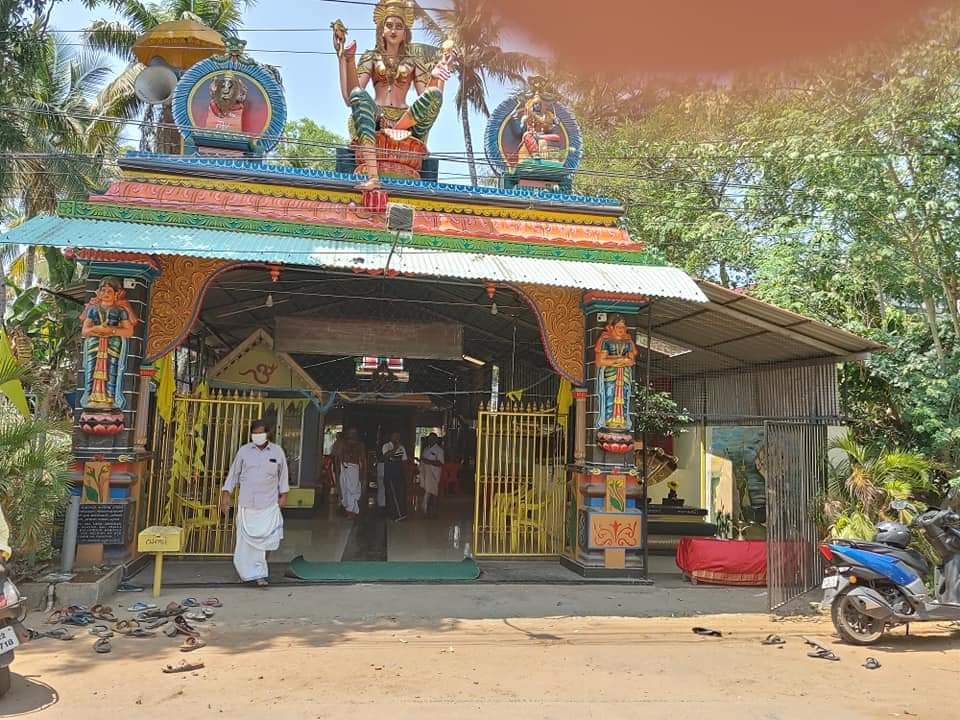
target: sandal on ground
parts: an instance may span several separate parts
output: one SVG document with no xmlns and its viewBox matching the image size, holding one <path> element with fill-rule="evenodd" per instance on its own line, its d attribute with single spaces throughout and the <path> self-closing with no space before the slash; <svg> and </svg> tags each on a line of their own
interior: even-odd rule
<svg viewBox="0 0 960 720">
<path fill-rule="evenodd" d="M 91 625 L 94 621 L 93 616 L 86 613 L 72 613 L 65 616 L 62 620 L 62 624 L 81 626 Z"/>
<path fill-rule="evenodd" d="M 270 585 L 266 578 L 261 578 L 254 581 L 255 586 L 259 588 L 266 588 Z"/>
<path fill-rule="evenodd" d="M 90 630 L 90 634 L 102 638 L 107 638 L 111 637 L 115 634 L 108 626 L 104 625 L 94 625 Z"/>
<path fill-rule="evenodd" d="M 186 608 L 196 608 L 200 606 L 200 602 L 196 598 L 188 597 L 183 600 L 180 604 Z"/>
<path fill-rule="evenodd" d="M 161 619 L 156 619 L 146 625 L 144 629 L 151 630 L 155 630 L 166 625 L 170 622 L 168 618 L 159 618 Z"/>
<path fill-rule="evenodd" d="M 203 601 L 203 605 L 212 608 L 222 608 L 223 604 L 219 598 L 214 597 L 210 597 Z"/>
<path fill-rule="evenodd" d="M 93 646 L 94 653 L 105 654 L 112 652 L 112 646 L 109 639 L 105 637 L 100 637 L 95 642 Z"/>
<path fill-rule="evenodd" d="M 157 609 L 157 605 L 152 603 L 142 602 L 144 601 L 139 601 L 128 608 L 128 612 L 135 612 L 137 613 L 149 610 L 153 610 Z"/>
<path fill-rule="evenodd" d="M 180 632 L 176 625 L 169 625 L 163 628 L 163 633 L 170 638 L 176 637 Z"/>
<path fill-rule="evenodd" d="M 67 613 L 64 609 L 59 609 L 54 611 L 47 616 L 46 623 L 49 624 L 58 624 L 62 622 L 64 617 L 66 617 Z"/>
<path fill-rule="evenodd" d="M 691 631 L 698 635 L 712 637 L 722 637 L 722 633 L 720 631 L 708 628 L 702 627 L 693 627 Z"/>
<path fill-rule="evenodd" d="M 163 673 L 172 673 L 187 672 L 197 670 L 204 668 L 204 663 L 199 661 L 191 663 L 184 660 L 177 665 L 166 665 L 163 669 Z"/>
<path fill-rule="evenodd" d="M 868 657 L 865 662 L 863 666 L 867 669 L 872 670 L 882 667 L 880 663 L 876 658 L 872 657 Z"/>
<path fill-rule="evenodd" d="M 770 634 L 760 643 L 766 645 L 784 645 L 786 641 L 778 635 Z"/>
<path fill-rule="evenodd" d="M 141 628 L 140 622 L 136 620 L 122 620 L 114 625 L 113 631 L 119 634 L 126 634 L 132 630 Z"/>
<path fill-rule="evenodd" d="M 215 611 L 207 607 L 205 607 L 200 610 L 200 612 L 204 617 L 204 619 L 209 619 L 215 616 Z"/>
<path fill-rule="evenodd" d="M 206 643 L 198 637 L 194 636 L 187 636 L 180 647 L 180 652 L 188 652 L 205 647 Z"/>
<path fill-rule="evenodd" d="M 118 619 L 111 608 L 103 605 L 95 605 L 90 611 L 94 618 L 95 619 L 110 622 L 117 622 Z"/>
<path fill-rule="evenodd" d="M 831 661 L 838 661 L 841 659 L 827 648 L 821 647 L 820 649 L 813 651 L 807 653 L 807 656 L 816 659 L 823 659 Z"/>
<path fill-rule="evenodd" d="M 156 633 L 137 627 L 139 628 L 134 628 L 125 633 L 125 636 L 131 638 L 148 638 L 155 637 Z"/>
<path fill-rule="evenodd" d="M 145 588 L 131 583 L 125 582 L 121 582 L 117 589 L 118 592 L 132 592 L 130 593 L 144 592 Z"/>
<path fill-rule="evenodd" d="M 207 616 L 202 612 L 197 611 L 195 612 L 186 613 L 183 617 L 187 620 L 197 622 L 204 622 L 207 620 Z"/>
<path fill-rule="evenodd" d="M 65 628 L 56 628 L 51 630 L 45 631 L 30 630 L 30 639 L 33 640 L 43 638 L 47 638 L 65 641 L 68 641 L 74 639 L 75 635 Z"/>
<path fill-rule="evenodd" d="M 178 631 L 186 635 L 198 636 L 198 632 L 191 626 L 184 616 L 177 616 L 174 620 L 174 625 Z"/>
</svg>

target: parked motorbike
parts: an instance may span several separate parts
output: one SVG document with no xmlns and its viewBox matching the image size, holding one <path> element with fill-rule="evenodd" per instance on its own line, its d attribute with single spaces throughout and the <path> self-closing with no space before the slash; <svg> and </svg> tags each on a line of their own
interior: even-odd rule
<svg viewBox="0 0 960 720">
<path fill-rule="evenodd" d="M 14 659 L 15 649 L 28 640 L 30 635 L 29 631 L 23 625 L 27 612 L 25 601 L 8 575 L 7 565 L 0 559 L 0 698 L 10 689 L 10 666 Z"/>
<path fill-rule="evenodd" d="M 877 524 L 877 533 L 873 541 L 839 540 L 820 546 L 821 553 L 836 570 L 823 580 L 825 592 L 833 595 L 830 605 L 833 624 L 843 640 L 858 646 L 876 643 L 887 629 L 911 622 L 960 621 L 960 516 L 954 510 L 929 510 L 916 516 L 909 526 L 920 528 L 941 559 L 939 580 L 932 597 L 922 579 L 931 570 L 925 556 L 908 548 L 911 530 L 901 523 L 884 522 Z M 895 510 L 908 509 L 908 503 L 899 501 L 892 504 Z"/>
</svg>

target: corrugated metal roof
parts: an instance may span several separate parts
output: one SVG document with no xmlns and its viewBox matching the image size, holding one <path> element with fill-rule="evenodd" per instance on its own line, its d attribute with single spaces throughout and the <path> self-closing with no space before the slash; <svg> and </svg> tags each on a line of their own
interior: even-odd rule
<svg viewBox="0 0 960 720">
<path fill-rule="evenodd" d="M 378 271 L 383 269 L 417 275 L 513 283 L 524 283 L 665 297 L 701 303 L 708 300 L 695 281 L 677 268 L 594 263 L 561 259 L 533 258 L 399 247 L 393 250 L 384 244 L 312 239 L 251 233 L 45 216 L 34 218 L 3 236 L 4 243 L 134 252 L 161 255 L 180 255 L 252 262 L 274 262 L 294 265 Z"/>
</svg>

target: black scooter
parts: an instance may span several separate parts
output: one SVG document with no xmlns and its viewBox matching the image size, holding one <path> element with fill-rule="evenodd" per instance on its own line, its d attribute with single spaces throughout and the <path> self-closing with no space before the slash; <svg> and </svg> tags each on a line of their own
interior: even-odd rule
<svg viewBox="0 0 960 720">
<path fill-rule="evenodd" d="M 940 579 L 933 595 L 929 593 L 923 579 L 930 569 L 925 557 L 907 548 L 909 529 L 900 523 L 880 523 L 874 542 L 839 540 L 821 546 L 821 553 L 837 570 L 823 581 L 826 590 L 836 590 L 831 603 L 831 615 L 835 628 L 842 639 L 852 644 L 867 645 L 877 642 L 886 629 L 910 622 L 960 621 L 960 516 L 952 510 L 930 510 L 915 517 L 910 526 L 922 529 L 928 541 L 941 558 Z M 892 506 L 897 510 L 908 509 L 908 503 L 897 501 Z"/>
</svg>

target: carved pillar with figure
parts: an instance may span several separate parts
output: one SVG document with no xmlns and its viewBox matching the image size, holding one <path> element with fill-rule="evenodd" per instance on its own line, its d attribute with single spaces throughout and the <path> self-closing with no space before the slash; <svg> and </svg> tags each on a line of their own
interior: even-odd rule
<svg viewBox="0 0 960 720">
<path fill-rule="evenodd" d="M 582 407 L 584 453 L 578 453 L 571 483 L 573 497 L 568 508 L 567 548 L 561 559 L 564 565 L 585 576 L 645 578 L 647 574 L 643 552 L 643 490 L 634 454 L 634 411 L 638 348 L 635 340 L 639 313 L 644 301 L 641 297 L 594 293 L 584 295 L 583 308 L 585 322 L 584 361 L 586 388 L 577 394 L 578 426 Z"/>
</svg>

